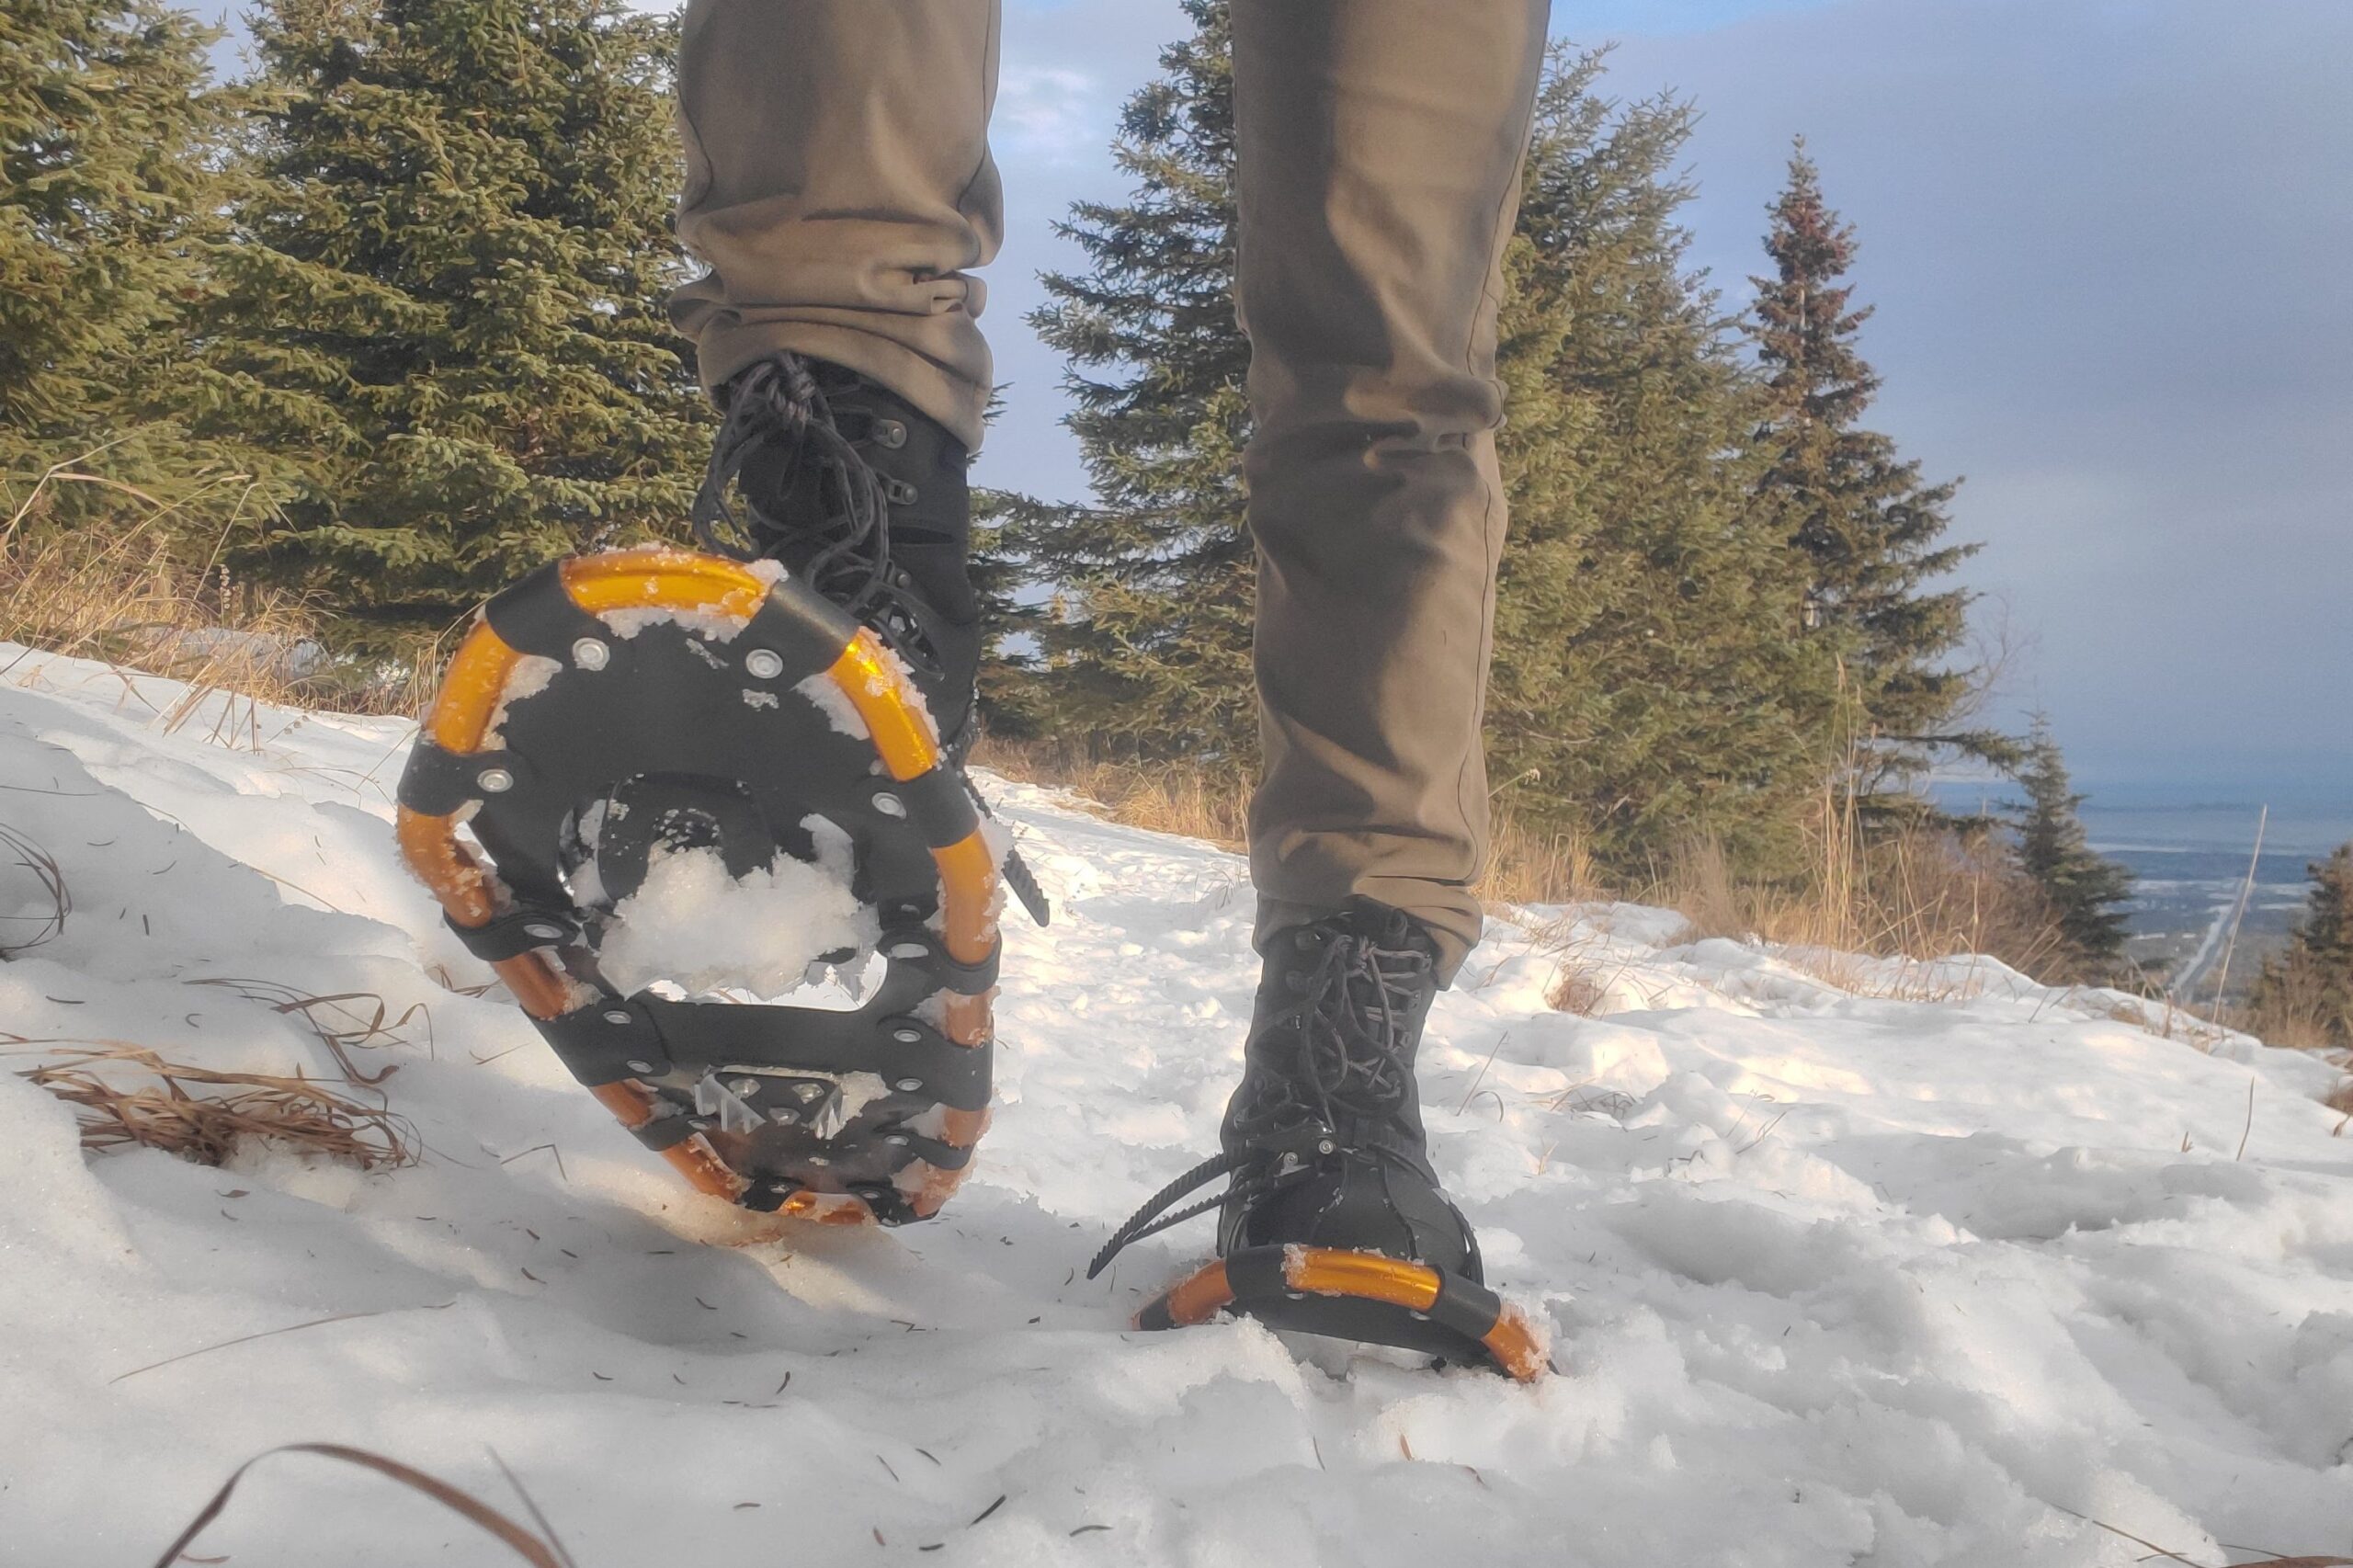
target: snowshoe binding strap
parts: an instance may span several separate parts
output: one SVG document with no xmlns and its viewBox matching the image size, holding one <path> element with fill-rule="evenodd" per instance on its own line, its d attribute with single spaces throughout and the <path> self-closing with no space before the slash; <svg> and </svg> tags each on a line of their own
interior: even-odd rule
<svg viewBox="0 0 2353 1568">
<path fill-rule="evenodd" d="M 567 1066 L 630 1130 L 705 1193 L 826 1222 L 903 1221 L 934 1214 L 961 1180 L 987 1119 L 1000 876 L 973 796 L 948 757 L 903 666 L 868 627 L 777 568 L 662 548 L 571 558 L 533 574 L 492 601 L 453 657 L 401 783 L 396 828 L 404 859 L 436 896 L 460 938 L 493 968 Z M 599 968 L 599 942 L 614 916 L 613 892 L 581 874 L 585 819 L 634 806 L 636 871 L 644 869 L 645 834 L 683 824 L 725 856 L 730 877 L 786 855 L 809 859 L 814 821 L 849 842 L 853 897 L 873 915 L 881 976 L 853 1011 L 621 993 Z M 607 852 L 620 860 L 625 835 L 611 829 Z"/>
</svg>

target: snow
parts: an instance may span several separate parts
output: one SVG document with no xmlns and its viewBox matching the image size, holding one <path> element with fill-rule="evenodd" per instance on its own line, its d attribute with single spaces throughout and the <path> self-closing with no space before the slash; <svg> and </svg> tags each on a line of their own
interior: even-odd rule
<svg viewBox="0 0 2353 1568">
<path fill-rule="evenodd" d="M 821 835 L 818 866 L 789 858 L 732 881 L 716 847 L 654 853 L 640 888 L 617 903 L 600 950 L 600 967 L 609 982 L 626 994 L 667 978 L 688 994 L 736 990 L 759 997 L 781 998 L 801 986 L 804 974 L 823 953 L 871 949 L 881 934 L 874 915 L 849 892 L 850 848 L 847 835 L 816 818 L 810 824 L 831 830 Z"/>
<path fill-rule="evenodd" d="M 85 1156 L 67 1105 L 0 1072 L 0 1562 L 69 1565 L 150 1561 L 240 1460 L 288 1440 L 350 1442 L 419 1466 L 519 1514 L 492 1453 L 517 1474 L 585 1568 L 697 1560 L 806 1563 L 1142 1564 L 2125 1564 L 2147 1554 L 2086 1515 L 2203 1563 L 2353 1548 L 2353 1146 L 2318 1099 L 2337 1079 L 2327 1063 L 2229 1035 L 2195 1040 L 2144 1003 L 2038 986 L 1984 960 L 1908 966 L 1682 937 L 1674 916 L 1621 904 L 1531 912 L 1497 928 L 1436 1012 L 1421 1073 L 1436 1156 L 1481 1231 L 1494 1279 L 1553 1332 L 1559 1375 L 1533 1387 L 1278 1336 L 1245 1322 L 1154 1336 L 1127 1330 L 1126 1314 L 1209 1244 L 1205 1223 L 1141 1244 L 1091 1284 L 1083 1262 L 1131 1207 L 1212 1147 L 1255 983 L 1244 865 L 1203 846 L 1103 823 L 1055 793 L 996 784 L 998 808 L 1057 906 L 1051 929 L 1008 924 L 996 1119 L 972 1176 L 941 1220 L 902 1231 L 762 1235 L 759 1223 L 689 1193 L 576 1087 L 447 931 L 390 851 L 390 797 L 410 726 L 206 699 L 168 726 L 180 688 L 95 665 L 26 654 L 0 687 L 0 821 L 56 856 L 74 900 L 63 934 L 0 963 L 0 1020 L 28 1040 L 126 1040 L 212 1067 L 339 1076 L 335 1058 L 259 981 L 405 1021 L 353 1052 L 426 1153 L 415 1167 L 370 1175 L 263 1147 L 213 1170 L 146 1151 Z M 366 1473 L 290 1457 L 257 1471 L 194 1551 L 238 1564 L 510 1562 L 460 1521 Z M 31 873 L 0 862 L 0 944 L 26 939 L 46 908 Z"/>
</svg>

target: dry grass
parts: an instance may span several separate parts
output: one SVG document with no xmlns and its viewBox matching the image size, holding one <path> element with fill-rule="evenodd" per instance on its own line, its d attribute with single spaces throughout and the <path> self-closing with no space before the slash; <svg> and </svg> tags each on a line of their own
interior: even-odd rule
<svg viewBox="0 0 2353 1568">
<path fill-rule="evenodd" d="M 369 1171 L 414 1165 L 417 1153 L 404 1120 L 381 1107 L 363 1104 L 328 1084 L 304 1077 L 217 1071 L 173 1062 L 146 1048 L 113 1040 L 38 1040 L 10 1035 L 0 1038 L 0 1050 L 45 1058 L 17 1074 L 77 1108 L 83 1147 L 100 1151 L 133 1145 L 159 1149 L 202 1165 L 221 1165 L 249 1143 L 266 1144 L 342 1161 Z"/>
<path fill-rule="evenodd" d="M 1534 825 L 1505 805 L 1495 812 L 1489 865 L 1478 891 L 1494 906 L 1584 903 L 1620 898 L 1676 910 L 1688 920 L 1692 937 L 1755 937 L 1790 949 L 1794 960 L 1843 988 L 1924 999 L 1949 999 L 1969 985 L 1922 965 L 1954 955 L 1984 953 L 2045 981 L 2063 981 L 2058 929 L 2032 888 L 2004 864 L 1994 845 L 1925 827 L 1866 835 L 1850 804 L 1827 790 L 1810 824 L 1807 874 L 1780 883 L 1736 879 L 1720 843 L 1696 838 L 1644 885 L 1612 888 L 1578 835 Z M 1081 747 L 988 739 L 978 747 L 975 761 L 1022 782 L 1064 788 L 1095 803 L 1113 821 L 1240 848 L 1245 838 L 1250 778 L 1243 772 L 1175 761 L 1147 765 L 1092 757 Z M 1567 955 L 1556 984 L 1572 1012 L 1597 1005 L 1609 981 Z"/>
<path fill-rule="evenodd" d="M 1094 758 L 1083 747 L 1055 743 L 1007 741 L 985 736 L 974 749 L 973 762 L 1021 783 L 1064 789 L 1099 807 L 1110 820 L 1127 825 L 1203 840 L 1236 851 L 1245 844 L 1250 782 L 1243 772 L 1180 761 L 1147 764 Z"/>
<path fill-rule="evenodd" d="M 365 712 L 410 712 L 423 696 L 421 670 L 358 668 L 327 658 L 317 637 L 323 617 L 295 595 L 237 581 L 220 559 L 229 539 L 250 523 L 251 484 L 245 476 L 227 472 L 193 480 L 165 495 L 108 477 L 89 466 L 93 452 L 35 475 L 0 475 L 0 640 L 143 671 L 187 684 L 188 694 L 153 718 L 168 732 L 201 724 L 215 741 L 234 744 L 258 732 L 260 702 Z M 99 492 L 109 505 L 104 518 L 61 526 L 51 517 L 61 494 L 66 490 Z"/>
<path fill-rule="evenodd" d="M 492 1459 L 521 1498 L 536 1528 L 529 1529 L 470 1493 L 381 1454 L 337 1444 L 298 1443 L 269 1449 L 239 1466 L 159 1558 L 154 1568 L 170 1568 L 177 1562 L 220 1562 L 227 1558 L 197 1558 L 187 1551 L 202 1531 L 220 1517 L 247 1472 L 263 1460 L 282 1453 L 306 1453 L 369 1469 L 444 1506 L 505 1545 L 531 1568 L 575 1568 L 574 1560 L 556 1536 L 545 1515 L 494 1451 Z"/>
<path fill-rule="evenodd" d="M 1243 770 L 1177 760 L 1143 763 L 1094 757 L 1081 745 L 983 738 L 974 751 L 973 762 L 1019 782 L 1068 790 L 1121 824 L 1203 840 L 1236 852 L 1245 847 L 1252 777 Z M 1530 825 L 1503 808 L 1493 821 L 1490 861 L 1477 892 L 1489 904 L 1563 903 L 1608 897 L 1589 854 L 1576 835 Z"/>
<path fill-rule="evenodd" d="M 1923 824 L 1866 834 L 1847 802 L 1825 793 L 1808 826 L 1808 871 L 1782 884 L 1736 881 L 1718 844 L 1702 838 L 1688 845 L 1642 899 L 1685 914 L 1696 937 L 1756 937 L 1816 959 L 1830 983 L 1889 994 L 1945 994 L 1955 982 L 1855 961 L 1857 957 L 1907 960 L 1912 966 L 1961 954 L 1985 954 L 2047 983 L 2079 978 L 2063 972 L 2061 933 L 2035 888 L 2007 865 L 1992 842 Z"/>
</svg>

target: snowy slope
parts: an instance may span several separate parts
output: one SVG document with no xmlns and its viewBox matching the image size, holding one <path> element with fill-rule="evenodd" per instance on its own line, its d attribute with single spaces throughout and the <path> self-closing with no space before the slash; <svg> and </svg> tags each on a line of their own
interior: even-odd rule
<svg viewBox="0 0 2353 1568">
<path fill-rule="evenodd" d="M 2046 992 L 1982 960 L 1925 975 L 1675 938 L 1673 917 L 1626 906 L 1573 911 L 1541 939 L 1502 926 L 1437 1013 L 1423 1078 L 1438 1158 L 1482 1231 L 1496 1281 L 1552 1324 L 1560 1375 L 1537 1387 L 1286 1343 L 1246 1323 L 1152 1337 L 1123 1328 L 1141 1294 L 1197 1258 L 1205 1225 L 1140 1245 L 1091 1284 L 1083 1261 L 1132 1204 L 1211 1147 L 1254 983 L 1242 864 L 1199 845 L 1107 824 L 1036 790 L 999 792 L 1061 914 L 1050 931 L 1009 926 L 998 1119 L 973 1180 L 931 1225 L 728 1247 L 742 1221 L 684 1190 L 574 1086 L 510 1006 L 455 990 L 483 979 L 394 862 L 387 825 L 405 725 L 235 705 L 176 711 L 177 687 L 12 651 L 0 656 L 0 819 L 61 861 L 75 904 L 63 936 L 0 966 L 0 1026 L 22 1038 L 129 1040 L 206 1066 L 335 1075 L 301 1020 L 210 979 L 381 996 L 406 1041 L 358 1052 L 429 1151 L 421 1165 L 377 1176 L 262 1151 L 216 1171 L 148 1152 L 84 1156 L 67 1107 L 0 1073 L 0 1563 L 145 1563 L 240 1460 L 287 1440 L 343 1440 L 411 1461 L 513 1508 L 489 1451 L 519 1475 L 585 1568 L 682 1562 L 848 1563 L 2123 1564 L 2147 1551 L 2075 1517 L 2090 1514 L 2202 1564 L 2353 1548 L 2353 1138 L 2334 1138 L 2325 1065 L 2231 1037 L 2206 1052 L 2111 1017 L 2117 997 Z M 197 1551 L 243 1567 L 513 1561 L 452 1517 L 373 1476 L 288 1457 L 257 1472 Z M 28 872 L 0 864 L 0 941 L 21 940 L 44 904 Z M 1543 1000 L 1564 961 L 1597 1003 L 1581 1017 Z"/>
</svg>

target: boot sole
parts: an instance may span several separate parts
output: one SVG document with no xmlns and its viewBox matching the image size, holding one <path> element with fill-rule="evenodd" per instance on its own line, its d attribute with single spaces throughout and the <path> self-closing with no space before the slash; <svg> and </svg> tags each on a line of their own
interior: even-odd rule
<svg viewBox="0 0 2353 1568">
<path fill-rule="evenodd" d="M 1481 1285 L 1448 1271 L 1377 1254 L 1325 1247 L 1272 1245 L 1241 1248 L 1184 1278 L 1146 1305 L 1133 1321 L 1140 1330 L 1162 1330 L 1199 1324 L 1227 1312 L 1250 1315 L 1273 1327 L 1425 1352 L 1446 1361 L 1484 1365 L 1522 1382 L 1534 1382 L 1551 1369 L 1544 1337 L 1526 1313 Z"/>
<path fill-rule="evenodd" d="M 441 903 L 453 932 L 493 968 L 568 1068 L 631 1131 L 699 1190 L 747 1207 L 829 1223 L 904 1222 L 935 1214 L 961 1179 L 988 1117 L 999 875 L 973 799 L 903 671 L 870 632 L 797 582 L 713 555 L 642 548 L 573 558 L 539 570 L 491 601 L 449 663 L 398 790 L 397 835 L 404 860 Z M 563 857 L 586 805 L 649 778 L 685 780 L 763 844 L 790 843 L 818 814 L 853 840 L 856 896 L 877 915 L 883 976 L 856 1012 L 620 994 L 598 972 L 596 946 L 605 911 L 574 894 Z"/>
</svg>

